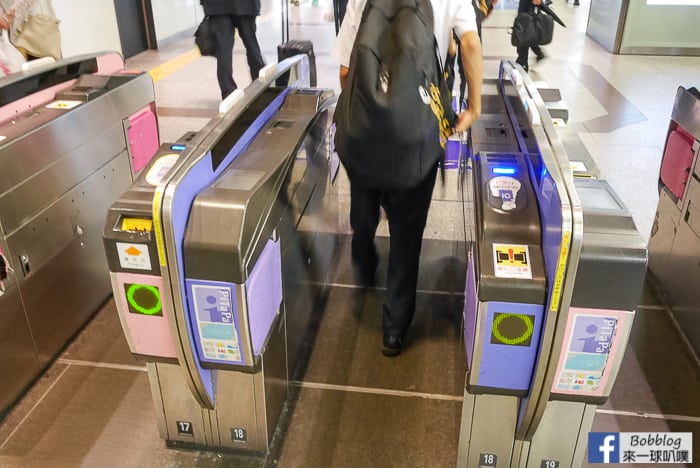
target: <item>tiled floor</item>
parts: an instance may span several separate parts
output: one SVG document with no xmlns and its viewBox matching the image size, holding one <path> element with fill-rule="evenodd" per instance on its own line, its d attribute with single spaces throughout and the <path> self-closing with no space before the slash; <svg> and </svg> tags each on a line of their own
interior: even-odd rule
<svg viewBox="0 0 700 468">
<path fill-rule="evenodd" d="M 349 267 L 348 188 L 344 179 L 337 184 L 338 213 L 329 215 L 328 231 L 340 234 L 333 270 L 328 279 L 331 286 L 304 375 L 292 384 L 295 396 L 283 419 L 284 433 L 268 460 L 231 454 L 167 448 L 159 437 L 145 367 L 130 355 L 111 299 L 0 424 L 0 467 L 221 467 L 232 466 L 331 467 L 446 467 L 455 466 L 465 364 L 459 317 L 464 280 L 463 245 L 450 239 L 460 238 L 459 206 L 452 174 L 444 193 L 438 188 L 426 232 L 419 284 L 417 315 L 404 353 L 394 360 L 380 356 L 380 318 L 383 290 L 381 281 L 376 289 L 365 290 L 354 287 Z M 630 209 L 644 238 L 648 238 L 657 203 L 656 179 L 676 87 L 697 85 L 700 58 L 612 56 L 585 35 L 588 0 L 579 7 L 557 0 L 554 6 L 568 27 L 557 29 L 545 61 L 531 64 L 530 76 L 560 89 L 571 110 L 571 122 L 599 168 Z M 593 428 L 600 431 L 693 431 L 696 457 L 700 456 L 700 368 L 656 293 L 647 285 L 640 301 L 630 343 L 612 396 L 598 411 Z M 173 141 L 185 132 L 203 127 L 219 105 L 214 58 L 199 58 L 155 83 L 162 142 Z M 291 38 L 313 39 L 320 86 L 339 90 L 336 65 L 329 55 L 334 38 L 333 25 L 321 19 L 326 3 L 301 0 L 301 6 L 291 8 Z M 484 26 L 484 54 L 488 70 L 494 70 L 498 59 L 514 57 L 507 30 L 513 20 L 513 0 L 502 0 Z M 192 49 L 190 38 L 129 58 L 128 68 L 150 69 Z M 258 32 L 265 59 L 274 62 L 281 35 L 277 9 L 262 15 Z M 242 87 L 249 82 L 244 52 L 237 41 L 235 52 L 235 77 Z M 379 237 L 380 271 L 386 271 L 387 238 Z M 381 227 L 380 236 L 387 236 L 386 226 Z"/>
</svg>

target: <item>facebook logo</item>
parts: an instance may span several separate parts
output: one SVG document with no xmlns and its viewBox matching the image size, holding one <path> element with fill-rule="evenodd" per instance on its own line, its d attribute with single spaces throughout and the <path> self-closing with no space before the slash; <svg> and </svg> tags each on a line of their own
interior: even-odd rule
<svg viewBox="0 0 700 468">
<path fill-rule="evenodd" d="M 619 433 L 591 432 L 588 435 L 588 463 L 619 463 L 620 456 L 619 445 L 620 444 Z"/>
</svg>

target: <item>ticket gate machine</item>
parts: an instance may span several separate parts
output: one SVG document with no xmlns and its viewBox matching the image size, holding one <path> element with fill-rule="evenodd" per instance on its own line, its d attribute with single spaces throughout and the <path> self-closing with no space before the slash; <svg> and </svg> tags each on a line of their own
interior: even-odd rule
<svg viewBox="0 0 700 468">
<path fill-rule="evenodd" d="M 0 257 L 0 382 L 0 414 L 4 413 L 29 385 L 53 360 L 111 293 L 101 240 L 105 211 L 134 180 L 134 175 L 158 150 L 149 143 L 158 139 L 153 82 L 148 73 L 124 70 L 123 58 L 114 51 L 66 58 L 4 77 L 0 81 Z"/>
<path fill-rule="evenodd" d="M 111 210 L 105 229 L 105 249 L 125 253 L 133 247 L 144 253 L 143 263 L 155 268 L 133 271 L 138 263 L 111 264 L 114 293 L 122 324 L 133 353 L 146 360 L 161 435 L 171 445 L 191 445 L 209 448 L 228 448 L 257 453 L 268 452 L 287 393 L 287 381 L 294 368 L 311 310 L 300 310 L 288 297 L 297 297 L 306 286 L 288 272 L 303 269 L 314 252 L 308 244 L 300 248 L 299 226 L 314 226 L 312 207 L 329 181 L 331 91 L 301 88 L 308 83 L 306 55 L 269 66 L 224 116 L 209 123 L 187 146 L 180 155 L 166 155 L 154 161 L 137 183 Z M 133 245 L 122 245 L 120 228 L 143 223 L 148 232 L 135 235 Z M 272 86 L 278 77 L 289 70 L 298 80 L 289 87 Z M 163 337 L 157 346 L 148 347 L 142 342 L 149 337 Z M 141 290 L 143 301 L 138 308 L 130 304 Z M 141 328 L 158 331 L 143 333 Z"/>
<path fill-rule="evenodd" d="M 579 178 L 573 180 L 583 211 L 583 229 L 582 246 L 567 320 L 560 336 L 562 343 L 558 353 L 554 354 L 547 379 L 551 379 L 549 400 L 528 449 L 526 466 L 538 466 L 543 461 L 564 466 L 578 467 L 583 465 L 588 433 L 591 427 L 597 406 L 605 402 L 610 395 L 628 340 L 646 271 L 647 257 L 646 245 L 635 227 L 632 216 L 607 182 L 600 179 Z"/>
<path fill-rule="evenodd" d="M 485 121 L 473 128 L 473 168 L 474 231 L 465 292 L 465 342 L 469 369 L 466 379 L 458 456 L 458 467 L 581 467 L 596 405 L 605 401 L 613 385 L 625 349 L 646 266 L 646 248 L 622 202 L 605 181 L 596 179 L 574 179 L 564 148 L 536 86 L 511 62 L 502 62 L 497 85 L 484 88 L 496 90 L 501 98 L 490 96 L 483 100 L 506 111 L 508 124 L 495 117 L 489 119 L 489 109 L 484 106 Z M 496 121 L 501 132 L 486 132 L 478 126 L 493 126 Z M 521 201 L 511 193 L 515 188 L 527 194 Z M 495 235 L 506 239 L 502 244 L 490 245 Z M 500 141 L 485 137 L 486 133 L 503 135 Z M 524 210 L 524 200 L 532 204 L 531 210 Z M 515 180 L 499 181 L 505 175 Z"/>
<path fill-rule="evenodd" d="M 700 265 L 697 260 L 700 254 L 700 188 L 700 90 L 696 87 L 679 87 L 673 105 L 659 176 L 659 201 L 649 243 L 650 256 L 649 269 L 669 303 L 672 313 L 697 354 L 700 354 L 700 291 L 697 286 L 700 281 Z"/>
</svg>

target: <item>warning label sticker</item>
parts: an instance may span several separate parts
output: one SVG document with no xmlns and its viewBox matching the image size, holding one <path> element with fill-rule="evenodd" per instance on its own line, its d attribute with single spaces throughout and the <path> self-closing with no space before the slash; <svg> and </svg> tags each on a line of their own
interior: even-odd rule
<svg viewBox="0 0 700 468">
<path fill-rule="evenodd" d="M 58 100 L 46 105 L 46 108 L 57 109 L 61 109 L 68 110 L 76 107 L 82 104 L 82 101 L 70 100 Z"/>
<path fill-rule="evenodd" d="M 494 270 L 495 276 L 501 278 L 509 278 L 532 279 L 532 274 L 528 246 L 526 245 L 504 244 L 493 244 Z"/>
</svg>

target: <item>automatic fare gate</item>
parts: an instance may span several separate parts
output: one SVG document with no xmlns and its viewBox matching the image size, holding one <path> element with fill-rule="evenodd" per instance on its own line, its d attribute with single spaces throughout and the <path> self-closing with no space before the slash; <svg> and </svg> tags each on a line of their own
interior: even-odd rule
<svg viewBox="0 0 700 468">
<path fill-rule="evenodd" d="M 466 379 L 458 458 L 459 467 L 573 468 L 581 466 L 596 406 L 608 398 L 625 350 L 646 267 L 646 248 L 627 210 L 606 182 L 597 178 L 574 179 L 567 155 L 536 86 L 510 62 L 502 62 L 497 83 L 491 89 L 495 92 L 484 100 L 484 119 L 472 130 L 474 225 L 465 292 L 465 342 L 469 369 Z"/>
<path fill-rule="evenodd" d="M 308 57 L 302 55 L 265 68 L 224 117 L 214 120 L 191 141 L 180 155 L 172 153 L 155 160 L 142 178 L 111 209 L 105 229 L 105 244 L 110 261 L 115 299 L 122 324 L 133 353 L 148 362 L 148 371 L 161 435 L 170 445 L 189 444 L 211 448 L 231 448 L 254 452 L 268 452 L 287 391 L 287 381 L 294 368 L 310 317 L 310 307 L 297 309 L 289 298 L 300 295 L 299 288 L 285 288 L 289 269 L 309 264 L 308 245 L 300 247 L 299 223 L 312 224 L 310 209 L 329 181 L 331 91 L 299 88 L 308 85 Z M 273 87 L 274 80 L 290 69 L 297 81 L 289 87 Z"/>
</svg>

